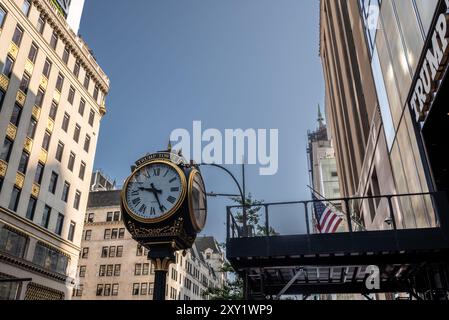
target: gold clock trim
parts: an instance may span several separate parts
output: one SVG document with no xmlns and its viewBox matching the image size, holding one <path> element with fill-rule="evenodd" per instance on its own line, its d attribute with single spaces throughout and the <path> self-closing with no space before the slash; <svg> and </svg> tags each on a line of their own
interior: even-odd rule
<svg viewBox="0 0 449 320">
<path fill-rule="evenodd" d="M 147 162 L 136 168 L 133 172 L 127 179 L 121 192 L 121 197 L 123 205 L 128 214 L 134 219 L 142 223 L 149 224 L 153 224 L 161 222 L 168 219 L 180 208 L 184 201 L 186 196 L 187 190 L 187 184 L 185 176 L 183 171 L 179 167 L 168 160 L 160 159 Z M 137 172 L 143 168 L 157 163 L 162 164 L 168 165 L 175 169 L 179 175 L 181 180 L 182 189 L 181 194 L 178 200 L 171 210 L 170 209 L 167 213 L 160 217 L 155 219 L 147 218 L 143 218 L 135 214 L 132 209 L 130 209 L 126 200 L 126 192 L 129 184 L 131 180 Z"/>
<path fill-rule="evenodd" d="M 190 218 L 192 222 L 193 228 L 194 226 L 195 231 L 200 232 L 204 229 L 205 225 L 202 226 L 204 227 L 200 227 L 197 223 L 194 212 L 192 200 L 193 200 L 193 184 L 195 176 L 198 175 L 200 178 L 203 184 L 205 190 L 205 184 L 200 172 L 196 169 L 193 169 L 189 177 L 188 188 L 188 203 Z M 206 218 L 204 219 L 207 219 L 207 202 L 206 205 Z"/>
</svg>

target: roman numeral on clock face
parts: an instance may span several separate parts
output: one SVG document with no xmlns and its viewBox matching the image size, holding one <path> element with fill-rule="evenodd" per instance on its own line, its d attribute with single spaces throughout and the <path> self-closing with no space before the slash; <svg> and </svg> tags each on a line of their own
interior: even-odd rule
<svg viewBox="0 0 449 320">
<path fill-rule="evenodd" d="M 154 216 L 155 214 L 156 216 L 156 211 L 154 207 L 151 207 L 150 211 L 150 215 Z"/>
<path fill-rule="evenodd" d="M 132 191 L 131 195 L 134 196 L 138 196 L 139 195 L 139 191 L 137 190 L 133 190 L 135 191 Z"/>
<path fill-rule="evenodd" d="M 154 171 L 154 175 L 156 176 L 160 176 L 161 170 L 160 168 L 155 168 Z"/>
<path fill-rule="evenodd" d="M 141 198 L 136 198 L 132 200 L 132 201 L 134 205 L 138 205 L 141 201 Z"/>
<path fill-rule="evenodd" d="M 176 177 L 172 178 L 170 181 L 169 179 L 169 183 L 174 183 L 172 182 L 176 181 L 177 178 Z"/>
<path fill-rule="evenodd" d="M 141 213 L 145 213 L 147 209 L 147 207 L 144 203 L 140 208 L 139 210 Z"/>
<path fill-rule="evenodd" d="M 173 204 L 176 202 L 176 198 L 175 198 L 171 196 L 170 195 L 167 199 L 167 201 Z"/>
<path fill-rule="evenodd" d="M 172 189 L 171 187 L 171 192 L 178 192 L 179 191 L 179 187 L 173 187 Z"/>
</svg>

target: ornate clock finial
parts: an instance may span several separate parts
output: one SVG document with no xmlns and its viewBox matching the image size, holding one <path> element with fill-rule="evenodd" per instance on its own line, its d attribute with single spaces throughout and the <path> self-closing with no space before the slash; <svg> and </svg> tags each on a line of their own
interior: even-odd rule
<svg viewBox="0 0 449 320">
<path fill-rule="evenodd" d="M 167 150 L 168 148 L 168 152 L 171 152 L 172 151 L 172 147 L 171 140 L 169 140 L 168 146 Z"/>
</svg>

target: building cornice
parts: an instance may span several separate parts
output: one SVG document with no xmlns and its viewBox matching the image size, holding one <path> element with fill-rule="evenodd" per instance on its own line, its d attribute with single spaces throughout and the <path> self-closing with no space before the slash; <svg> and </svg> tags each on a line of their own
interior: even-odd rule
<svg viewBox="0 0 449 320">
<path fill-rule="evenodd" d="M 41 15 L 45 17 L 50 25 L 52 26 L 59 36 L 73 52 L 76 59 L 78 59 L 91 77 L 95 81 L 99 84 L 100 89 L 107 95 L 109 91 L 110 80 L 98 64 L 87 45 L 80 37 L 76 35 L 67 23 L 64 17 L 58 10 L 52 1 L 53 0 L 33 0 L 33 2 L 41 13 Z"/>
<path fill-rule="evenodd" d="M 0 206 L 0 213 L 4 214 L 18 221 L 26 226 L 38 231 L 43 234 L 44 234 L 57 242 L 73 249 L 77 252 L 81 251 L 80 247 L 64 239 L 63 239 L 47 230 L 16 214 Z M 4 223 L 4 224 L 16 229 L 19 229 L 20 232 L 25 234 L 53 247 L 62 252 L 69 255 L 73 255 L 75 253 L 69 253 L 61 248 L 59 244 L 52 243 L 38 236 L 34 232 L 33 234 L 29 232 L 22 227 L 16 224 L 9 222 L 4 219 L 0 218 L 0 222 Z"/>
</svg>

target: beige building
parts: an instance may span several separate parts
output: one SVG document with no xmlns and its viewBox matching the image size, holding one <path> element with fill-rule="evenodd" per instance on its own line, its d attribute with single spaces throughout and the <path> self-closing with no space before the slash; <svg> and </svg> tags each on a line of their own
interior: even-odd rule
<svg viewBox="0 0 449 320">
<path fill-rule="evenodd" d="M 0 278 L 10 280 L 0 284 L 0 299 L 71 299 L 70 278 L 75 276 L 79 257 L 84 215 L 89 193 L 90 182 L 101 119 L 105 112 L 105 98 L 109 89 L 109 80 L 97 63 L 86 43 L 71 29 L 65 18 L 67 14 L 52 0 L 0 0 L 0 220 Z M 78 11 L 83 9 L 77 5 Z"/>
<path fill-rule="evenodd" d="M 148 251 L 140 246 L 131 236 L 125 228 L 120 211 L 120 190 L 90 192 L 89 201 L 81 246 L 81 254 L 77 274 L 77 285 L 73 292 L 73 300 L 152 300 L 154 278 L 154 271 L 151 261 L 147 259 Z M 176 263 L 171 265 L 167 277 L 166 300 L 201 300 L 207 298 L 203 296 L 203 292 L 209 288 L 221 287 L 226 279 L 221 269 L 224 259 L 223 254 L 213 237 L 198 237 L 192 249 L 187 251 L 185 255 L 181 252 L 176 252 Z"/>
</svg>

